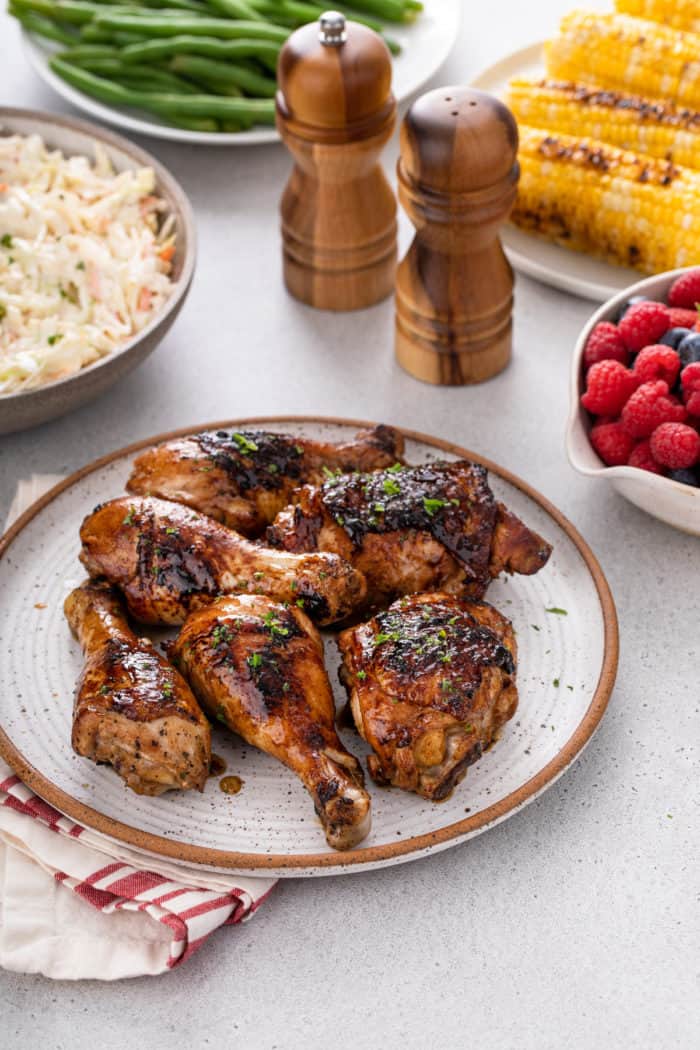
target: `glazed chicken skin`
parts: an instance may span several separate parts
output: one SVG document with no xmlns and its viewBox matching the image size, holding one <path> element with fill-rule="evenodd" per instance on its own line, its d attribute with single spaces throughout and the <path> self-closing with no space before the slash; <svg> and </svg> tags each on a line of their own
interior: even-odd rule
<svg viewBox="0 0 700 1050">
<path fill-rule="evenodd" d="M 403 437 L 392 428 L 382 425 L 357 433 L 352 441 L 334 444 L 263 431 L 246 429 L 202 433 L 173 440 L 142 453 L 135 461 L 126 489 L 137 494 L 155 496 L 182 503 L 210 516 L 247 536 L 257 536 L 289 502 L 293 491 L 304 483 L 320 484 L 326 476 L 337 472 L 370 471 L 389 466 L 400 460 L 403 452 Z"/>
<path fill-rule="evenodd" d="M 440 592 L 404 597 L 365 624 L 342 632 L 338 641 L 344 661 L 339 674 L 347 690 L 355 724 L 375 753 L 368 758 L 368 768 L 376 783 L 393 785 L 433 801 L 445 800 L 497 735 L 501 726 L 513 716 L 518 703 L 515 683 L 516 645 L 510 622 L 487 603 L 471 601 Z"/>
<path fill-rule="evenodd" d="M 85 664 L 77 685 L 73 714 L 72 745 L 77 754 L 100 763 L 109 763 L 132 790 L 140 794 L 158 795 L 170 789 L 203 789 L 208 773 L 211 754 L 210 727 L 187 683 L 148 640 L 138 638 L 128 625 L 122 605 L 115 591 L 107 583 L 87 581 L 70 594 L 64 604 L 65 615 L 85 654 Z"/>
<path fill-rule="evenodd" d="M 285 607 L 263 596 L 243 595 L 223 598 L 188 617 L 171 654 L 206 710 L 251 744 L 277 758 L 299 776 L 312 798 L 330 846 L 341 851 L 359 844 L 370 829 L 370 803 L 359 762 L 344 748 L 336 732 L 334 702 L 323 659 L 323 644 L 314 626 L 300 609 L 294 606 Z"/>
<path fill-rule="evenodd" d="M 280 513 L 266 533 L 270 544 L 295 552 L 318 550 L 337 553 L 366 576 L 369 602 L 380 606 L 402 595 L 438 589 L 477 598 L 483 596 L 491 580 L 501 572 L 533 574 L 546 563 L 552 547 L 493 498 L 486 468 L 466 461 L 393 468 L 371 474 L 356 474 L 332 478 L 319 487 L 304 487 L 296 494 L 294 504 Z"/>
<path fill-rule="evenodd" d="M 208 517 L 179 504 L 151 498 L 121 497 L 98 507 L 84 520 L 80 533 L 82 544 L 81 560 L 92 577 L 104 577 L 124 594 L 130 614 L 140 622 L 155 625 L 181 625 L 190 611 L 209 603 L 222 594 L 240 592 L 261 593 L 282 601 L 296 602 L 322 625 L 345 618 L 364 598 L 366 586 L 363 576 L 336 555 L 327 553 L 295 554 L 267 548 L 245 538 Z"/>
</svg>

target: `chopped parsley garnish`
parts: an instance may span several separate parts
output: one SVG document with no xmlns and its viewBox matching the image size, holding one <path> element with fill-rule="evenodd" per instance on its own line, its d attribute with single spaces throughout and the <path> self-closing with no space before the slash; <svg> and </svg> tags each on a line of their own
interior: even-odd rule
<svg viewBox="0 0 700 1050">
<path fill-rule="evenodd" d="M 86 267 L 85 266 L 85 262 L 81 260 L 76 265 L 76 269 L 82 271 L 84 271 Z"/>
<path fill-rule="evenodd" d="M 302 598 L 298 598 L 295 603 L 299 608 L 304 609 L 304 599 Z"/>
<path fill-rule="evenodd" d="M 263 659 L 261 653 L 257 652 L 248 657 L 247 662 L 249 666 L 253 669 L 257 669 L 262 665 Z"/>
<path fill-rule="evenodd" d="M 256 442 L 246 437 L 242 434 L 238 432 L 235 432 L 231 434 L 233 440 L 241 451 L 245 453 L 253 453 L 258 451 L 259 447 Z"/>
<path fill-rule="evenodd" d="M 447 505 L 446 501 L 441 499 L 423 497 L 423 505 L 426 512 L 430 517 L 434 516 L 436 513 Z"/>
<path fill-rule="evenodd" d="M 135 508 L 134 506 L 130 506 L 127 516 L 123 520 L 122 524 L 128 526 L 135 524 L 134 518 Z"/>
<path fill-rule="evenodd" d="M 279 620 L 275 615 L 273 611 L 269 611 L 264 618 L 264 623 L 274 637 L 276 635 L 284 637 L 288 636 L 289 632 L 288 628 L 282 627 Z"/>
<path fill-rule="evenodd" d="M 397 462 L 387 469 L 387 473 L 397 473 L 403 469 L 403 465 Z"/>
<path fill-rule="evenodd" d="M 541 629 L 538 625 L 532 624 L 531 623 L 531 627 L 535 630 L 539 632 Z"/>
<path fill-rule="evenodd" d="M 5 233 L 0 239 L 0 244 L 4 247 L 9 249 L 13 247 L 13 241 L 12 237 L 9 233 Z"/>
<path fill-rule="evenodd" d="M 60 333 L 55 333 L 47 337 L 47 341 L 48 345 L 53 346 L 63 338 L 63 335 Z"/>
<path fill-rule="evenodd" d="M 167 527 L 165 531 L 167 535 L 172 535 L 177 536 L 179 535 L 179 531 L 177 528 L 173 527 Z"/>
<path fill-rule="evenodd" d="M 357 680 L 358 679 L 362 681 L 362 680 L 366 679 L 367 675 L 366 671 L 362 670 L 361 670 L 356 673 Z"/>
<path fill-rule="evenodd" d="M 6 315 L 6 308 L 4 304 L 0 303 L 0 320 L 2 320 Z"/>
<path fill-rule="evenodd" d="M 105 684 L 103 684 L 100 688 L 100 693 L 103 695 L 107 695 L 110 691 L 110 687 Z"/>
<path fill-rule="evenodd" d="M 285 693 L 289 692 L 289 691 L 291 687 L 289 682 L 285 680 L 282 686 L 282 691 Z"/>
<path fill-rule="evenodd" d="M 375 635 L 374 640 L 374 645 L 378 646 L 388 641 L 392 641 L 396 642 L 400 640 L 400 632 L 397 630 L 388 633 L 380 632 Z"/>
<path fill-rule="evenodd" d="M 560 684 L 560 680 L 559 678 L 555 678 L 552 683 L 555 688 L 559 688 Z"/>
<path fill-rule="evenodd" d="M 229 627 L 225 624 L 218 624 L 214 629 L 212 633 L 212 641 L 215 648 L 222 644 L 226 644 L 230 642 L 232 638 L 232 635 Z"/>
<path fill-rule="evenodd" d="M 400 485 L 394 480 L 389 478 L 385 478 L 382 486 L 384 491 L 387 496 L 392 497 L 400 495 L 401 491 Z"/>
<path fill-rule="evenodd" d="M 170 682 L 164 682 L 162 689 L 163 695 L 168 699 L 172 697 L 173 693 L 173 684 Z"/>
<path fill-rule="evenodd" d="M 568 615 L 568 611 L 562 608 L 558 607 L 549 607 L 544 610 L 548 613 L 564 616 Z"/>
<path fill-rule="evenodd" d="M 225 710 L 224 705 L 218 704 L 216 711 L 216 719 L 225 724 L 226 723 Z"/>
<path fill-rule="evenodd" d="M 265 574 L 260 571 L 258 571 L 253 574 L 253 578 L 257 581 L 263 579 Z"/>
<path fill-rule="evenodd" d="M 453 685 L 450 679 L 443 678 L 440 683 L 440 688 L 444 691 L 448 691 L 452 689 Z"/>
<path fill-rule="evenodd" d="M 268 472 L 275 474 L 279 471 L 278 465 L 274 463 L 270 463 L 267 467 Z"/>
<path fill-rule="evenodd" d="M 299 445 L 295 445 L 295 450 L 299 456 L 304 455 L 304 448 Z"/>
</svg>

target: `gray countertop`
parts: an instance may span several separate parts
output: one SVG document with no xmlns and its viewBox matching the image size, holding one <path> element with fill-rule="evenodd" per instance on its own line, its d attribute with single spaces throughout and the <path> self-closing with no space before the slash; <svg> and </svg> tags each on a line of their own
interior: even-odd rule
<svg viewBox="0 0 700 1050">
<path fill-rule="evenodd" d="M 199 262 L 192 293 L 173 331 L 147 363 L 100 400 L 68 418 L 0 441 L 0 521 L 19 480 L 33 472 L 67 472 L 118 446 L 167 429 L 236 415 L 310 413 L 382 420 L 433 433 L 478 450 L 526 478 L 570 516 L 599 557 L 618 603 L 622 648 L 618 682 L 606 717 L 586 753 L 552 789 L 517 816 L 468 844 L 398 868 L 312 881 L 285 881 L 246 927 L 219 932 L 190 963 L 164 977 L 106 985 L 61 983 L 0 972 L 1 1043 L 6 1050 L 123 1048 L 125 1034 L 142 1046 L 183 1045 L 251 1048 L 452 1047 L 589 1050 L 696 1046 L 700 1011 L 698 988 L 698 873 L 700 866 L 697 771 L 700 578 L 697 541 L 648 518 L 606 487 L 574 474 L 562 448 L 570 351 L 593 305 L 520 277 L 517 285 L 514 361 L 505 374 L 479 387 L 459 389 L 427 387 L 402 374 L 392 357 L 392 301 L 346 317 L 317 313 L 289 299 L 282 288 L 276 206 L 290 163 L 281 146 L 220 150 L 143 141 L 172 170 L 192 199 L 199 227 Z M 485 63 L 550 31 L 572 0 L 541 0 L 537 5 L 493 0 L 470 7 L 459 42 L 435 84 L 464 81 Z M 62 102 L 36 79 L 21 52 L 14 24 L 0 13 L 0 101 L 61 112 Z M 391 171 L 397 147 L 393 141 L 385 157 Z M 411 233 L 403 220 L 402 246 Z"/>
</svg>

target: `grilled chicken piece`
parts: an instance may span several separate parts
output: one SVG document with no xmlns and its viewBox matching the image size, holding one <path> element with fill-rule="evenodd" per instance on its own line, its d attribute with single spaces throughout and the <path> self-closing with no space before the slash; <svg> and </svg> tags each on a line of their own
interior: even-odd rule
<svg viewBox="0 0 700 1050">
<path fill-rule="evenodd" d="M 129 787 L 139 794 L 158 795 L 170 789 L 203 788 L 208 774 L 211 750 L 209 725 L 189 687 L 178 672 L 159 654 L 148 640 L 138 638 L 128 625 L 122 605 L 115 591 L 107 583 L 86 581 L 68 596 L 64 605 L 65 615 L 85 654 L 85 664 L 77 686 L 73 715 L 72 746 L 77 753 L 96 762 L 111 764 Z"/>
<path fill-rule="evenodd" d="M 400 434 L 386 425 L 358 432 L 352 441 L 336 444 L 256 430 L 215 431 L 176 439 L 142 453 L 135 461 L 126 489 L 137 494 L 156 496 L 182 503 L 202 512 L 248 536 L 258 535 L 290 501 L 293 490 L 305 483 L 320 484 L 329 473 L 380 469 L 401 460 L 404 442 Z"/>
<path fill-rule="evenodd" d="M 370 829 L 370 801 L 359 762 L 343 746 L 334 727 L 334 701 L 324 664 L 322 640 L 308 618 L 296 606 L 285 607 L 261 596 L 245 595 L 224 598 L 188 617 L 171 654 L 207 711 L 251 744 L 274 756 L 297 774 L 312 797 L 329 845 L 336 849 L 349 849 L 364 839 Z"/>
<path fill-rule="evenodd" d="M 320 623 L 329 623 L 346 617 L 365 597 L 365 581 L 359 573 L 335 554 L 322 553 L 297 555 L 264 547 L 244 538 L 210 518 L 181 505 L 152 498 L 121 497 L 100 506 L 84 520 L 80 533 L 83 546 L 81 560 L 92 577 L 104 577 L 124 593 L 130 613 L 140 622 L 157 625 L 181 625 L 190 611 L 207 604 L 221 594 L 248 591 L 299 604 Z"/>
<path fill-rule="evenodd" d="M 533 574 L 546 563 L 552 548 L 495 499 L 488 484 L 486 467 L 462 461 L 393 469 L 365 475 L 356 474 L 330 479 L 319 487 L 303 487 L 295 496 L 295 504 L 281 512 L 266 534 L 270 543 L 294 552 L 319 550 L 337 553 L 356 567 L 367 578 L 369 602 L 383 605 L 400 595 L 439 589 L 480 599 L 492 579 L 502 571 Z"/>
<path fill-rule="evenodd" d="M 510 622 L 487 603 L 470 601 L 438 592 L 403 598 L 365 624 L 342 632 L 339 641 L 344 663 L 339 674 L 347 689 L 356 726 L 375 753 L 368 758 L 368 769 L 377 783 L 397 786 L 433 801 L 444 800 L 465 775 L 468 765 L 476 761 L 497 736 L 500 727 L 513 716 L 518 703 L 515 683 L 516 643 Z"/>
</svg>

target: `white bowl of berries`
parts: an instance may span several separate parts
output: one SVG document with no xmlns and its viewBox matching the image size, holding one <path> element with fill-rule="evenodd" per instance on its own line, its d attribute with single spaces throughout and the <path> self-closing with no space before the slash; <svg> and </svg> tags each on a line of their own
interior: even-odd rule
<svg viewBox="0 0 700 1050">
<path fill-rule="evenodd" d="M 572 363 L 571 382 L 571 410 L 567 431 L 567 451 L 571 466 L 584 475 L 606 478 L 628 500 L 653 516 L 681 530 L 700 536 L 700 304 L 700 267 L 672 271 L 641 280 L 608 301 L 591 317 L 577 341 Z"/>
</svg>

